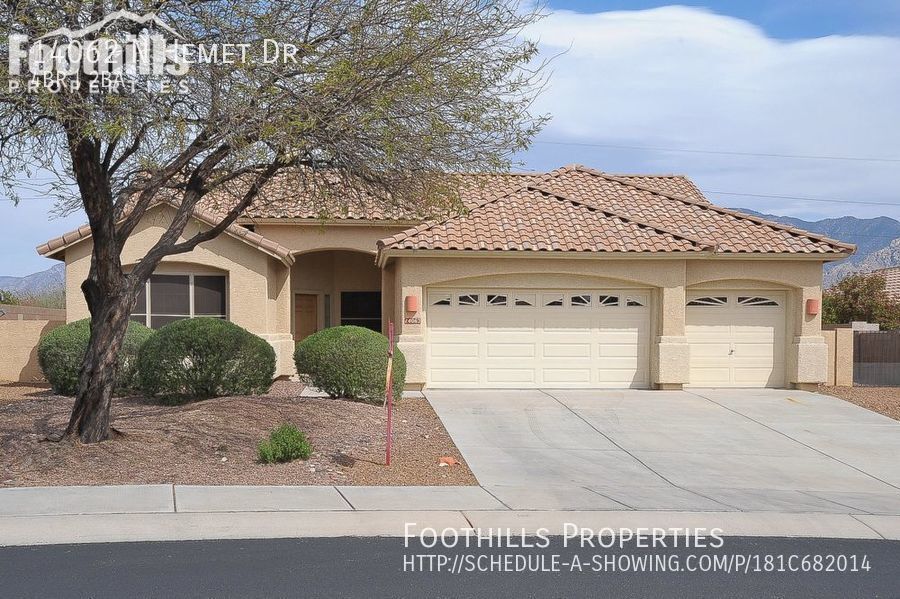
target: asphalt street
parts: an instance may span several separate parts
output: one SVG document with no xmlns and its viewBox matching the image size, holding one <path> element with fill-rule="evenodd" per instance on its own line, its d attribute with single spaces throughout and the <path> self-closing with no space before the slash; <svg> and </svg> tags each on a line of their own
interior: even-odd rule
<svg viewBox="0 0 900 599">
<path fill-rule="evenodd" d="M 403 538 L 332 538 L 318 539 L 235 540 L 69 545 L 0 548 L 0 597 L 106 598 L 143 597 L 364 597 L 492 597 L 670 597 L 751 598 L 900 597 L 900 542 L 856 540 L 763 538 L 726 538 L 719 549 L 639 548 L 632 543 L 615 549 L 565 547 L 557 537 L 545 548 L 429 549 L 414 545 L 405 548 Z M 757 572 L 771 555 L 772 564 L 814 569 L 817 555 L 837 569 L 848 569 L 855 563 L 859 572 Z M 741 565 L 740 572 L 687 572 L 688 565 L 713 564 L 718 556 L 721 567 Z M 501 564 L 502 572 L 468 572 L 474 567 L 489 567 L 491 557 L 499 561 L 505 554 L 514 556 Z M 670 571 L 650 571 L 649 557 L 665 565 Z M 513 572 L 524 564 L 545 569 L 539 572 Z M 437 559 L 421 556 L 446 555 L 439 573 Z M 457 574 L 448 570 L 458 564 Z M 593 571 L 603 563 L 603 571 Z"/>
</svg>

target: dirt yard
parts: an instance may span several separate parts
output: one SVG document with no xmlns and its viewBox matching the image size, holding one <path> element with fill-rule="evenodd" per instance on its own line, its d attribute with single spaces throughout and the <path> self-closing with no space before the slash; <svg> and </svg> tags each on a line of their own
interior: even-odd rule
<svg viewBox="0 0 900 599">
<path fill-rule="evenodd" d="M 142 398 L 124 398 L 113 400 L 113 426 L 123 434 L 96 445 L 46 441 L 46 436 L 64 430 L 73 399 L 54 395 L 47 388 L 0 382 L 0 486 L 85 485 L 163 483 L 218 485 L 469 485 L 478 484 L 436 415 L 424 399 L 403 399 L 395 404 L 394 460 L 391 467 L 384 467 L 384 436 L 386 416 L 384 408 L 348 401 L 299 397 L 302 385 L 279 381 L 266 396 L 213 399 L 177 407 L 162 406 Z M 309 460 L 273 465 L 257 463 L 256 446 L 276 425 L 291 422 L 308 435 L 315 451 Z M 460 460 L 458 465 L 440 467 L 439 462 L 444 455 Z"/>
<path fill-rule="evenodd" d="M 819 391 L 845 400 L 860 406 L 887 416 L 896 420 L 900 420 L 900 387 L 835 387 L 821 386 Z"/>
</svg>

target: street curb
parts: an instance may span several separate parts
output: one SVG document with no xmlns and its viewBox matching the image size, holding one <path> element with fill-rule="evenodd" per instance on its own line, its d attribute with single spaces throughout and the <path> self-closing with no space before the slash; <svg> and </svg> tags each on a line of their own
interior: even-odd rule
<svg viewBox="0 0 900 599">
<path fill-rule="evenodd" d="M 682 535 L 695 529 L 708 536 L 712 529 L 719 529 L 721 536 L 787 537 L 900 540 L 900 527 L 893 517 L 868 517 L 865 523 L 849 515 L 752 513 L 631 512 L 487 511 L 347 511 L 319 512 L 258 512 L 99 514 L 16 517 L 0 517 L 0 546 L 11 546 L 127 542 L 246 539 L 345 537 L 386 537 L 403 538 L 407 533 L 415 535 L 427 528 L 426 536 L 446 530 L 481 529 L 482 534 L 532 535 L 540 531 L 543 535 L 554 536 L 584 529 L 594 536 L 623 534 L 627 531 L 662 529 Z"/>
<path fill-rule="evenodd" d="M 693 511 L 613 510 L 598 503 L 597 509 L 569 510 L 550 509 L 508 510 L 482 487 L 359 487 L 303 486 L 240 487 L 236 486 L 128 485 L 87 487 L 39 487 L 0 489 L 0 546 L 142 541 L 326 537 L 349 536 L 403 537 L 410 523 L 412 531 L 427 527 L 438 531 L 449 528 L 509 529 L 514 534 L 562 534 L 573 526 L 612 533 L 620 529 L 721 529 L 723 536 L 754 536 L 877 539 L 900 540 L 900 516 L 859 513 L 796 513 L 768 511 Z"/>
</svg>

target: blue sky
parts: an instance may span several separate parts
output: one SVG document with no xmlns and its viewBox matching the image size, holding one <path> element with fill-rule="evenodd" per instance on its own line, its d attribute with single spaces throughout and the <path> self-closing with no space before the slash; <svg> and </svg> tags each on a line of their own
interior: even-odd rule
<svg viewBox="0 0 900 599">
<path fill-rule="evenodd" d="M 548 87 L 537 103 L 537 110 L 553 118 L 528 152 L 518 157 L 523 169 L 544 170 L 576 162 L 611 172 L 659 172 L 688 174 L 717 204 L 814 219 L 846 215 L 869 217 L 883 215 L 900 219 L 900 161 L 838 160 L 760 156 L 755 154 L 900 159 L 900 1 L 776 0 L 687 2 L 549 0 L 550 15 L 528 31 L 546 56 L 554 56 Z M 0 242 L 0 275 L 21 275 L 47 268 L 55 263 L 35 255 L 35 245 L 80 225 L 85 219 L 80 213 L 61 220 L 47 217 L 52 202 L 29 190 L 22 191 L 28 199 L 16 207 L 0 200 L 0 219 L 5 226 Z"/>
<path fill-rule="evenodd" d="M 721 14 L 737 17 L 755 24 L 772 36 L 781 39 L 793 39 L 836 35 L 869 34 L 900 35 L 900 3 L 893 0 L 724 0 L 703 2 L 686 1 L 677 3 L 685 6 L 706 8 Z M 571 10 L 586 13 L 623 10 L 638 10 L 676 4 L 671 2 L 622 0 L 606 1 L 578 0 L 549 0 L 548 6 L 552 9 Z"/>
</svg>

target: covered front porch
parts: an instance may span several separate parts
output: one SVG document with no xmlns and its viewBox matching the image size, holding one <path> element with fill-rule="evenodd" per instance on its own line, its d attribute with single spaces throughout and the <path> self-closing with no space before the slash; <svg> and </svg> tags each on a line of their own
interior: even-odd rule
<svg viewBox="0 0 900 599">
<path fill-rule="evenodd" d="M 376 266 L 374 253 L 340 249 L 312 251 L 296 254 L 296 260 L 291 269 L 291 329 L 295 343 L 316 332 L 332 326 L 347 325 L 360 326 L 382 332 L 384 328 L 382 316 L 382 270 Z"/>
</svg>

